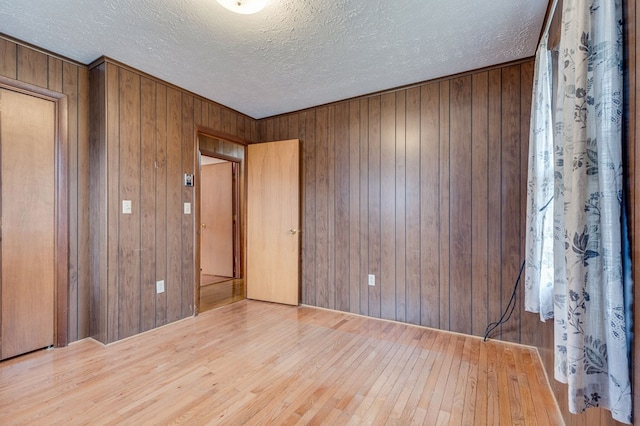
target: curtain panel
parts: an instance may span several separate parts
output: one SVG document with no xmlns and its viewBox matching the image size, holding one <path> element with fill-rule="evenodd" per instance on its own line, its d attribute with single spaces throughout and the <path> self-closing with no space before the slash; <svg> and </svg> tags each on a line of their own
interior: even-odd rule
<svg viewBox="0 0 640 426">
<path fill-rule="evenodd" d="M 550 317 L 549 297 L 552 297 L 555 337 L 555 379 L 568 384 L 570 412 L 579 413 L 590 407 L 602 407 L 611 410 L 614 420 L 631 423 L 631 395 L 622 255 L 622 190 L 623 186 L 622 141 L 623 109 L 622 6 L 620 0 L 564 0 L 562 15 L 562 31 L 559 50 L 557 96 L 554 129 L 548 77 L 548 54 L 546 43 L 541 43 L 537 56 L 533 99 L 527 211 L 527 272 L 525 291 L 525 309 L 539 313 L 543 320 Z M 553 198 L 548 179 L 553 174 Z M 548 225 L 550 214 L 553 218 L 550 232 Z"/>
</svg>

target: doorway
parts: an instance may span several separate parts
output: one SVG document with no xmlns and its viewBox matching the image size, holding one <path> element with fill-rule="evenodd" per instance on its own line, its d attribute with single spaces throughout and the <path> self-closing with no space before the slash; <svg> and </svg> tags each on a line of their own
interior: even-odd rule
<svg viewBox="0 0 640 426">
<path fill-rule="evenodd" d="M 203 149 L 199 149 L 199 188 L 198 192 L 199 206 L 199 265 L 198 312 L 202 312 L 240 300 L 245 299 L 245 291 L 241 251 L 241 229 L 242 225 L 241 200 L 241 159 L 223 155 Z M 208 136 L 199 136 L 200 141 Z"/>
</svg>

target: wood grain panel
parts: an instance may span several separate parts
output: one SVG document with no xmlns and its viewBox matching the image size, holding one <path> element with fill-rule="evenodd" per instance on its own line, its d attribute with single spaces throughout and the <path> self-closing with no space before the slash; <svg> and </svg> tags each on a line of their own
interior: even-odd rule
<svg viewBox="0 0 640 426">
<path fill-rule="evenodd" d="M 91 324 L 90 317 L 90 255 L 91 247 L 89 239 L 91 225 L 89 213 L 90 207 L 90 114 L 90 77 L 89 70 L 84 67 L 78 67 L 78 130 L 77 165 L 70 163 L 70 178 L 77 173 L 77 201 L 78 269 L 77 273 L 78 287 L 78 296 L 77 329 L 78 339 L 89 337 Z M 70 311 L 69 315 L 73 317 L 74 313 Z M 70 221 L 70 228 L 75 224 Z M 77 166 L 77 172 L 74 171 Z"/>
<path fill-rule="evenodd" d="M 329 307 L 330 302 L 329 289 L 329 262 L 328 235 L 329 231 L 328 216 L 328 198 L 329 176 L 330 170 L 328 167 L 328 136 L 327 132 L 328 120 L 328 108 L 319 108 L 316 112 L 315 132 L 316 154 L 316 177 L 315 198 L 316 225 L 315 234 L 316 256 L 315 260 L 316 280 L 316 305 L 322 307 Z M 267 125 L 267 137 L 274 134 Z"/>
<path fill-rule="evenodd" d="M 489 155 L 487 170 L 489 191 L 487 200 L 488 208 L 488 217 L 493 219 L 488 221 L 488 253 L 488 299 L 488 322 L 496 321 L 501 317 L 502 283 L 501 234 L 501 195 L 497 188 L 502 188 L 501 177 L 501 123 L 502 103 L 501 69 L 489 71 L 488 77 L 489 81 L 488 119 Z M 490 336 L 493 337 L 499 336 L 500 330 Z"/>
<path fill-rule="evenodd" d="M 277 121 L 276 117 L 272 119 L 268 119 L 266 122 L 266 137 L 263 141 L 272 141 L 277 140 L 276 131 Z"/>
<path fill-rule="evenodd" d="M 484 72 L 473 75 L 472 84 L 472 161 L 473 179 L 471 185 L 472 198 L 471 203 L 472 217 L 471 236 L 472 258 L 471 268 L 472 290 L 471 295 L 473 303 L 472 310 L 472 328 L 471 333 L 475 335 L 482 335 L 485 331 L 486 326 L 489 322 L 488 309 L 488 227 L 489 220 L 487 200 L 489 192 L 488 181 L 488 163 L 489 159 L 488 138 L 488 73 Z"/>
<path fill-rule="evenodd" d="M 350 270 L 349 266 L 350 252 L 349 248 L 350 242 L 350 217 L 349 213 L 350 201 L 350 170 L 349 109 L 349 103 L 341 103 L 335 107 L 334 143 L 335 161 L 335 188 L 333 192 L 335 199 L 334 217 L 335 259 L 335 309 L 348 312 L 350 307 Z"/>
<path fill-rule="evenodd" d="M 359 141 L 360 165 L 359 169 L 360 201 L 359 210 L 360 232 L 359 238 L 360 244 L 360 253 L 359 258 L 361 277 L 359 281 L 360 293 L 360 302 L 359 313 L 365 315 L 369 314 L 369 287 L 367 281 L 367 276 L 370 270 L 369 265 L 369 167 L 369 99 L 364 98 L 359 100 L 360 107 L 359 136 Z"/>
<path fill-rule="evenodd" d="M 0 75 L 10 78 L 15 79 L 17 78 L 17 47 L 16 43 L 0 38 Z"/>
<path fill-rule="evenodd" d="M 101 283 L 101 296 L 104 300 L 107 315 L 106 338 L 103 342 L 111 342 L 118 339 L 120 295 L 119 276 L 120 267 L 119 258 L 119 232 L 121 205 L 121 200 L 119 195 L 120 137 L 119 119 L 120 115 L 119 88 L 119 68 L 112 64 L 106 64 L 106 130 L 107 159 L 105 163 L 109 166 L 105 170 L 105 188 L 107 192 L 107 203 L 105 207 L 107 218 L 107 225 L 105 229 L 107 243 L 106 266 L 103 261 L 101 267 L 106 269 L 106 281 Z"/>
<path fill-rule="evenodd" d="M 63 64 L 62 60 L 52 57 L 48 57 L 48 79 L 47 87 L 51 90 L 58 92 L 63 92 Z M 65 63 L 66 65 L 78 69 L 71 64 Z M 74 117 L 77 119 L 77 112 Z"/>
<path fill-rule="evenodd" d="M 209 127 L 215 130 L 222 130 L 221 123 L 221 108 L 219 105 L 210 103 L 209 106 Z"/>
<path fill-rule="evenodd" d="M 354 313 L 360 313 L 360 285 L 363 275 L 361 271 L 361 263 L 352 259 L 359 259 L 361 250 L 360 232 L 361 234 L 360 209 L 360 167 L 361 163 L 360 156 L 360 103 L 357 99 L 356 101 L 349 102 L 348 133 L 349 161 L 347 165 L 349 176 L 349 190 L 348 192 L 349 204 L 348 210 L 349 214 L 347 219 L 349 223 L 349 251 L 347 255 L 349 260 L 347 263 L 349 271 L 348 289 L 349 293 L 349 298 L 348 311 Z"/>
<path fill-rule="evenodd" d="M 194 214 L 182 214 L 181 234 L 182 242 L 181 254 L 182 258 L 182 275 L 180 283 L 182 293 L 181 318 L 194 314 L 195 269 L 194 254 Z M 193 96 L 183 93 L 182 98 L 182 133 L 181 137 L 182 173 L 195 174 L 195 134 L 194 100 Z M 179 181 L 182 188 L 182 203 L 189 203 L 193 212 L 195 208 L 194 188 L 185 186 Z M 228 132 L 235 131 L 235 121 Z"/>
<path fill-rule="evenodd" d="M 502 226 L 501 232 L 502 262 L 502 300 L 501 311 L 505 310 L 512 292 L 522 261 L 520 254 L 520 240 L 521 207 L 520 197 L 523 192 L 523 188 L 520 183 L 520 92 L 520 65 L 516 65 L 503 68 L 502 79 L 502 110 L 501 115 L 502 133 L 502 144 L 501 148 L 502 158 L 501 206 Z M 520 331 L 521 311 L 520 304 L 516 304 L 512 320 L 502 327 L 502 337 L 509 341 L 520 341 Z"/>
<path fill-rule="evenodd" d="M 156 128 L 157 124 L 156 111 L 156 82 L 146 78 L 141 78 L 140 85 L 140 118 L 141 122 L 140 133 L 140 298 L 140 324 L 139 331 L 145 331 L 155 327 L 156 323 L 156 218 Z"/>
<path fill-rule="evenodd" d="M 380 290 L 381 270 L 381 185 L 380 177 L 381 169 L 381 99 L 379 95 L 369 98 L 368 122 L 368 180 L 368 274 L 376 275 L 377 286 L 368 286 L 368 315 L 374 317 L 380 317 L 381 311 L 381 294 Z"/>
<path fill-rule="evenodd" d="M 406 144 L 405 148 L 406 164 L 406 185 L 404 189 L 406 193 L 406 265 L 400 264 L 397 268 L 405 268 L 406 272 L 406 322 L 420 325 L 421 315 L 421 285 L 420 281 L 421 273 L 421 219 L 420 204 L 421 156 L 420 137 L 421 89 L 417 87 L 407 90 L 406 98 L 406 128 L 405 132 Z"/>
<path fill-rule="evenodd" d="M 21 45 L 17 45 L 17 79 L 27 83 L 46 88 L 48 81 L 48 62 L 47 55 Z"/>
<path fill-rule="evenodd" d="M 119 227 L 118 250 L 119 255 L 118 274 L 118 339 L 130 336 L 138 333 L 140 329 L 140 307 L 141 299 L 140 276 L 140 237 L 141 215 L 140 160 L 141 156 L 140 139 L 141 126 L 140 117 L 140 76 L 126 70 L 119 70 L 119 135 L 120 139 L 119 160 L 119 206 L 126 200 L 130 201 L 132 206 L 131 214 L 126 214 L 122 210 L 119 215 Z"/>
<path fill-rule="evenodd" d="M 90 160 L 93 165 L 90 170 L 90 218 L 93 225 L 90 229 L 90 274 L 91 278 L 90 293 L 90 335 L 100 342 L 107 342 L 107 308 L 106 285 L 107 281 L 106 270 L 104 260 L 107 256 L 107 202 L 106 173 L 107 157 L 106 130 L 106 64 L 102 63 L 91 70 L 91 131 Z"/>
<path fill-rule="evenodd" d="M 238 125 L 239 115 L 232 110 L 228 110 L 228 116 L 226 121 L 228 124 L 230 128 L 229 134 L 233 135 L 234 136 L 238 136 Z"/>
<path fill-rule="evenodd" d="M 168 230 L 167 221 L 167 212 L 168 208 L 167 201 L 167 128 L 167 86 L 157 83 L 156 108 L 156 115 L 157 119 L 156 130 L 155 165 L 155 194 L 156 198 L 155 205 L 156 234 L 155 281 L 163 280 L 165 284 L 165 292 L 156 294 L 155 326 L 167 324 L 167 295 L 166 286 L 168 278 L 167 258 L 168 260 L 167 237 Z"/>
<path fill-rule="evenodd" d="M 289 121 L 290 115 L 280 115 L 276 120 L 276 138 L 279 140 L 285 138 L 288 133 L 289 127 Z"/>
<path fill-rule="evenodd" d="M 471 283 L 473 274 L 471 266 L 471 255 L 472 247 L 470 243 L 472 229 L 471 225 L 473 212 L 471 208 L 472 204 L 472 195 L 471 191 L 472 183 L 472 119 L 471 75 L 451 80 L 450 107 L 450 142 L 450 242 L 449 250 L 450 256 L 450 295 L 452 304 L 470 308 L 460 310 L 453 308 L 456 312 L 451 318 L 450 330 L 469 334 L 472 330 L 472 314 L 473 310 L 472 287 Z"/>
<path fill-rule="evenodd" d="M 421 224 L 420 228 L 421 248 L 421 324 L 436 328 L 440 328 L 440 305 L 439 301 L 440 287 L 439 279 L 440 273 L 440 257 L 441 253 L 439 233 L 440 225 L 440 200 L 439 196 L 440 180 L 440 113 L 440 83 L 431 83 L 421 87 L 421 114 L 420 155 L 421 175 L 420 182 Z"/>
<path fill-rule="evenodd" d="M 303 224 L 302 245 L 302 259 L 306 259 L 302 263 L 302 301 L 306 304 L 315 305 L 317 299 L 315 259 L 317 255 L 316 232 L 316 184 L 317 180 L 316 175 L 316 145 L 315 136 L 316 116 L 315 111 L 307 111 L 302 113 L 304 118 L 305 131 L 301 138 L 303 162 L 302 166 L 304 175 L 302 185 L 302 189 L 304 200 L 302 226 Z"/>
<path fill-rule="evenodd" d="M 69 162 L 74 170 L 78 170 L 79 120 L 79 94 L 78 67 L 72 64 L 60 61 L 49 59 L 49 88 L 55 87 L 55 91 L 60 91 L 67 95 L 68 123 L 68 135 L 69 147 L 68 152 Z M 69 341 L 78 341 L 78 316 L 80 301 L 78 272 L 80 268 L 78 247 L 81 235 L 78 225 L 78 173 L 72 173 L 69 178 L 69 194 L 68 201 L 69 223 L 76 226 L 69 226 L 69 273 L 68 278 L 69 316 Z"/>
<path fill-rule="evenodd" d="M 286 134 L 286 135 L 283 139 L 288 139 L 290 134 L 291 135 L 297 135 L 301 129 L 299 126 L 299 114 L 293 114 L 289 117 L 288 124 L 288 128 Z"/>
<path fill-rule="evenodd" d="M 406 214 L 406 199 L 407 195 L 406 166 L 406 91 L 400 91 L 396 92 L 395 119 L 395 227 L 395 306 L 395 319 L 399 321 L 406 322 L 406 290 L 407 283 L 406 274 L 407 255 L 406 248 L 407 235 Z"/>
<path fill-rule="evenodd" d="M 520 143 L 520 188 L 526 188 L 527 183 L 529 139 L 530 120 L 533 84 L 534 66 L 533 62 L 528 62 L 520 65 Z M 535 346 L 537 343 L 539 330 L 541 326 L 539 322 L 539 316 L 534 314 L 525 312 L 521 307 L 521 333 L 520 342 L 524 344 Z M 526 233 L 526 203 L 527 201 L 526 192 L 522 192 L 520 199 L 520 224 L 521 234 Z M 526 254 L 525 241 L 521 241 L 520 246 L 520 259 L 524 261 Z M 524 275 L 521 281 L 518 297 L 524 301 Z"/>
<path fill-rule="evenodd" d="M 451 289 L 450 274 L 450 253 L 451 248 L 450 223 L 450 179 L 451 175 L 450 154 L 450 81 L 440 82 L 440 144 L 439 148 L 440 152 L 440 163 L 439 167 L 440 173 L 440 187 L 439 198 L 440 226 L 439 230 L 440 248 L 440 269 L 439 286 L 440 292 L 439 296 L 440 314 L 439 324 L 442 329 L 449 330 L 451 326 L 450 307 L 450 293 Z"/>
<path fill-rule="evenodd" d="M 337 288 L 335 284 L 336 280 L 336 212 L 335 208 L 336 204 L 336 175 L 335 166 L 336 162 L 335 141 L 335 105 L 329 105 L 327 113 L 327 202 L 326 208 L 327 210 L 327 248 L 328 272 L 328 281 L 326 286 L 327 294 L 327 307 L 331 309 L 335 309 Z"/>
<path fill-rule="evenodd" d="M 380 273 L 376 280 L 376 287 L 379 287 L 381 308 L 380 317 L 387 319 L 396 320 L 396 266 L 395 262 L 396 254 L 396 196 L 395 192 L 396 136 L 396 92 L 381 95 L 380 128 L 381 135 L 380 150 L 380 236 L 381 240 L 380 253 Z"/>
<path fill-rule="evenodd" d="M 182 276 L 182 239 L 181 235 L 183 207 L 182 202 L 182 152 L 182 106 L 181 93 L 171 88 L 167 88 L 167 116 L 166 120 L 167 130 L 167 151 L 166 158 L 167 182 L 166 186 L 167 198 L 167 226 L 166 230 L 167 244 L 167 272 L 165 284 L 165 290 L 167 294 L 167 322 L 173 322 L 182 317 L 182 288 L 181 284 Z"/>
</svg>

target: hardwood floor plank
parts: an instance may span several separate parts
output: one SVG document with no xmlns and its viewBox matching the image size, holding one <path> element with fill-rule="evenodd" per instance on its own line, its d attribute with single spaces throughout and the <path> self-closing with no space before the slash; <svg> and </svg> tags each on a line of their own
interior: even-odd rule
<svg viewBox="0 0 640 426">
<path fill-rule="evenodd" d="M 432 375 L 434 362 L 442 347 L 444 339 L 447 335 L 443 333 L 436 333 L 435 339 L 432 342 L 432 346 L 422 353 L 421 357 L 425 358 L 424 364 L 420 371 L 419 377 L 417 378 L 408 400 L 400 417 L 400 424 L 408 424 L 415 416 L 420 417 L 419 411 L 423 409 L 419 406 L 424 390 L 427 385 L 429 379 Z"/>
<path fill-rule="evenodd" d="M 504 347 L 499 346 L 497 350 L 497 364 L 496 368 L 498 373 L 497 377 L 498 401 L 498 419 L 501 424 L 513 424 L 514 418 L 513 420 L 511 408 L 512 406 L 510 399 L 509 386 L 509 379 L 507 369 L 508 365 L 506 365 L 506 357 Z"/>
<path fill-rule="evenodd" d="M 400 424 L 561 424 L 562 420 L 543 373 L 535 348 L 496 342 L 483 342 L 475 337 L 305 306 L 296 307 L 243 300 L 105 346 L 91 339 L 82 340 L 64 348 L 35 352 L 0 363 L 0 410 L 4 424 L 211 424 Z"/>
<path fill-rule="evenodd" d="M 454 390 L 455 389 L 452 401 L 451 414 L 451 424 L 461 424 L 463 412 L 465 405 L 466 390 L 470 387 L 467 382 L 470 365 L 470 355 L 472 342 L 471 339 L 465 339 L 463 349 L 462 356 Z"/>
<path fill-rule="evenodd" d="M 476 400 L 478 392 L 479 377 L 478 370 L 478 365 L 480 362 L 480 347 L 483 343 L 479 341 L 475 341 L 470 344 L 469 361 L 469 369 L 467 374 L 465 390 L 464 403 L 462 410 L 462 425 L 473 425 L 476 412 Z"/>
<path fill-rule="evenodd" d="M 430 400 L 427 408 L 427 421 L 432 424 L 435 424 L 440 413 L 440 409 L 449 376 L 452 370 L 452 364 L 454 360 L 454 355 L 458 336 L 452 335 L 446 347 L 446 353 L 444 353 L 444 358 L 436 381 L 432 385 L 427 387 L 426 391 L 423 395 L 423 400 L 426 398 Z"/>
</svg>

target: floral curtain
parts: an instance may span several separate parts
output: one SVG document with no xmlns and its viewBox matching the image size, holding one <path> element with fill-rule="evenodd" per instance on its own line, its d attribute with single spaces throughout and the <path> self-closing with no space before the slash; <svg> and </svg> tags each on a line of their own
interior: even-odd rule
<svg viewBox="0 0 640 426">
<path fill-rule="evenodd" d="M 549 314 L 546 302 L 541 295 L 545 293 L 551 268 L 546 262 L 549 248 L 553 249 L 553 294 L 555 341 L 555 378 L 568 384 L 570 412 L 578 413 L 595 406 L 610 409 L 615 420 L 631 423 L 631 394 L 624 296 L 624 279 L 622 259 L 622 68 L 622 0 L 563 0 L 562 31 L 559 51 L 557 101 L 552 153 L 546 140 L 542 146 L 538 138 L 531 138 L 536 163 L 546 155 L 553 157 L 553 239 L 551 243 L 545 228 L 549 207 L 540 208 L 541 201 L 528 201 L 528 234 L 532 244 L 527 246 L 527 260 L 533 265 L 526 270 L 533 275 L 526 287 L 527 309 L 540 312 L 543 319 Z M 540 178 L 535 169 L 528 186 L 539 188 Z M 535 93 L 532 126 L 537 124 L 536 110 L 539 106 Z M 545 169 L 542 180 L 546 177 L 550 169 Z"/>
<path fill-rule="evenodd" d="M 554 182 L 553 149 L 552 98 L 552 64 L 551 53 L 547 48 L 548 34 L 544 33 L 537 51 L 535 65 L 528 166 L 526 251 L 525 272 L 525 310 L 539 313 L 542 321 L 553 317 L 553 283 L 554 277 L 553 240 Z"/>
</svg>

